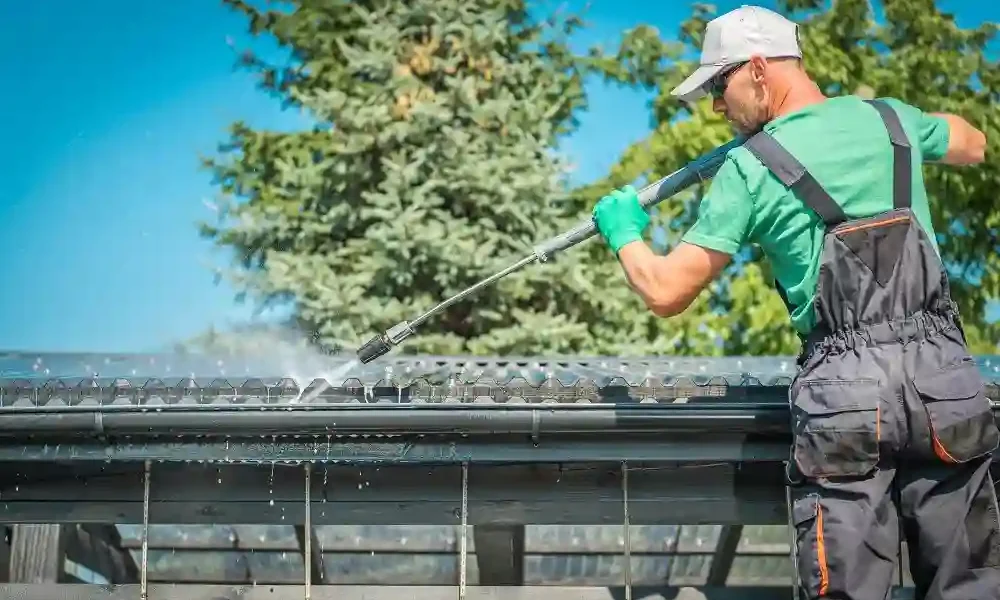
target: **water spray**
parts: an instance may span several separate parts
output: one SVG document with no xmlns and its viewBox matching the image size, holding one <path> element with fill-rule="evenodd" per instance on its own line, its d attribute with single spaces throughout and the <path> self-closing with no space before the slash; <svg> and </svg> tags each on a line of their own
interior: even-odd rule
<svg viewBox="0 0 1000 600">
<path fill-rule="evenodd" d="M 381 334 L 376 335 L 358 349 L 357 354 L 361 363 L 368 363 L 385 354 L 395 346 L 413 334 L 416 328 L 430 318 L 453 304 L 506 276 L 536 262 L 544 262 L 557 253 L 589 239 L 598 233 L 594 219 L 588 219 L 574 228 L 535 246 L 531 254 L 449 298 L 412 320 L 398 323 Z M 643 188 L 638 194 L 641 205 L 647 210 L 698 182 L 713 177 L 723 163 L 728 152 L 743 143 L 743 139 L 737 138 L 702 155 L 678 170 Z"/>
</svg>

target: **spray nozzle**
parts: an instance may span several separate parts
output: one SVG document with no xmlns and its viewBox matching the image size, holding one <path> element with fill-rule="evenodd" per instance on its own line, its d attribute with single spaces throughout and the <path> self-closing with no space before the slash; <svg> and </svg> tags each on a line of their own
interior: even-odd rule
<svg viewBox="0 0 1000 600">
<path fill-rule="evenodd" d="M 358 358 L 362 363 L 366 364 L 385 354 L 391 349 L 391 345 L 387 342 L 381 334 L 377 334 L 359 348 L 357 352 Z"/>
<path fill-rule="evenodd" d="M 389 329 L 383 334 L 376 335 L 358 349 L 358 358 L 364 365 L 387 353 L 391 348 L 413 333 L 410 322 L 404 321 Z"/>
</svg>

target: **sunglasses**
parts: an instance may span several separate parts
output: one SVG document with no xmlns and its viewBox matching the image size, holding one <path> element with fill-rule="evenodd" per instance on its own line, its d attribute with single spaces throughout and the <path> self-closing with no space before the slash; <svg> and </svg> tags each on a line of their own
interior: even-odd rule
<svg viewBox="0 0 1000 600">
<path fill-rule="evenodd" d="M 730 78 L 741 68 L 749 62 L 747 61 L 728 66 L 717 74 L 706 83 L 706 91 L 715 99 L 721 99 L 728 85 Z"/>
</svg>

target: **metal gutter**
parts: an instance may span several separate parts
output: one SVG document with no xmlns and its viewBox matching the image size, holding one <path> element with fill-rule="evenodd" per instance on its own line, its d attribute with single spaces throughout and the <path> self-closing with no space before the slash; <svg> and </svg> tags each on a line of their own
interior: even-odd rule
<svg viewBox="0 0 1000 600">
<path fill-rule="evenodd" d="M 787 406 L 779 403 L 749 403 L 700 402 L 691 404 L 629 405 L 555 405 L 425 406 L 403 405 L 379 407 L 248 407 L 175 407 L 162 411 L 136 407 L 120 407 L 116 410 L 85 407 L 40 410 L 20 409 L 0 416 L 0 438 L 15 439 L 44 436 L 98 437 L 122 435 L 141 437 L 202 435 L 207 436 L 271 436 L 355 434 L 410 435 L 430 434 L 479 435 L 525 434 L 537 437 L 542 434 L 667 433 L 712 434 L 790 434 L 790 418 Z M 994 403 L 994 413 L 1000 420 L 1000 406 Z"/>
<path fill-rule="evenodd" d="M 74 407 L 62 410 L 42 410 L 22 409 L 7 412 L 0 419 L 0 438 L 15 439 L 50 435 L 83 437 L 125 435 L 138 436 L 238 435 L 381 434 L 413 435 L 426 434 L 522 434 L 536 436 L 547 434 L 658 432 L 722 434 L 789 433 L 788 407 L 777 403 L 742 403 L 737 407 L 731 402 L 663 405 L 477 406 L 457 406 L 323 407 L 240 408 L 230 407 L 174 407 L 161 411 L 135 407 L 119 407 L 115 410 Z"/>
</svg>

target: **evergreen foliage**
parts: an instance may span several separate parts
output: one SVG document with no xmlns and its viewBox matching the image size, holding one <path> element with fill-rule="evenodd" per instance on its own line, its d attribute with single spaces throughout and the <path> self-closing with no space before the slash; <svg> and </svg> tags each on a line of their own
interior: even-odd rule
<svg viewBox="0 0 1000 600">
<path fill-rule="evenodd" d="M 658 178 L 733 136 L 728 126 L 704 101 L 688 111 L 667 93 L 694 67 L 681 56 L 698 48 L 704 23 L 713 16 L 711 6 L 697 5 L 674 43 L 647 25 L 626 31 L 615 54 L 573 55 L 566 39 L 584 23 L 574 15 L 537 22 L 523 0 L 295 0 L 293 11 L 262 10 L 243 0 L 222 0 L 247 16 L 253 34 L 271 36 L 294 54 L 290 64 L 272 65 L 247 52 L 242 63 L 259 74 L 261 87 L 311 115 L 318 124 L 310 130 L 288 133 L 256 130 L 236 122 L 218 156 L 205 161 L 229 201 L 220 223 L 202 226 L 204 234 L 241 257 L 233 280 L 258 303 L 294 302 L 294 323 L 329 348 L 356 344 L 402 320 L 409 319 L 530 252 L 532 245 L 585 219 L 598 198 L 616 186 Z M 985 302 L 1000 297 L 998 240 L 1000 181 L 1000 113 L 997 109 L 1000 66 L 985 53 L 995 25 L 963 30 L 929 0 L 884 0 L 884 23 L 876 25 L 867 0 L 836 0 L 830 9 L 818 0 L 787 0 L 782 9 L 802 23 L 807 67 L 828 93 L 894 96 L 928 110 L 957 112 L 988 132 L 988 164 L 965 169 L 929 165 L 925 170 L 945 258 L 956 270 L 955 288 L 976 352 L 994 352 L 1000 326 L 984 321 Z M 751 249 L 685 314 L 665 321 L 651 315 L 628 287 L 619 267 L 602 243 L 586 243 L 545 264 L 531 266 L 443 312 L 403 344 L 402 351 L 443 354 L 790 354 L 798 344 L 763 262 Z M 554 150 L 560 137 L 571 133 L 586 104 L 583 81 L 592 72 L 624 85 L 655 90 L 650 138 L 627 149 L 608 175 L 583 188 L 569 189 L 565 166 Z M 659 206 L 653 222 L 666 230 L 669 248 L 695 218 L 702 185 Z"/>
</svg>

